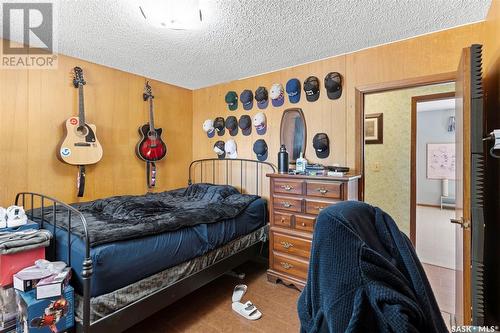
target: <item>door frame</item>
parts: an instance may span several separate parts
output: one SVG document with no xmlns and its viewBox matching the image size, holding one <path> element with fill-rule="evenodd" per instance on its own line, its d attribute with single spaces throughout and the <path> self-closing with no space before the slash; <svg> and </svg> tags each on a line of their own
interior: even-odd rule
<svg viewBox="0 0 500 333">
<path fill-rule="evenodd" d="M 444 83 L 455 82 L 457 75 L 456 71 L 449 72 L 407 79 L 391 81 L 387 82 L 362 85 L 355 87 L 355 124 L 357 124 L 355 131 L 355 136 L 357 139 L 355 145 L 356 156 L 355 157 L 355 169 L 360 171 L 361 177 L 359 180 L 358 193 L 359 200 L 364 201 L 365 185 L 365 161 L 364 138 L 364 119 L 365 115 L 364 104 L 364 96 L 367 94 L 418 87 L 423 86 Z M 410 237 L 413 244 L 415 245 L 415 240 L 411 238 L 412 234 L 410 231 Z M 412 199 L 414 198 L 410 197 L 410 206 Z M 415 236 L 413 232 L 413 238 Z"/>
<path fill-rule="evenodd" d="M 417 186 L 416 179 L 417 151 L 417 103 L 428 101 L 435 101 L 455 98 L 455 91 L 451 92 L 415 96 L 412 97 L 411 112 L 411 141 L 410 164 L 410 238 L 414 246 L 416 247 L 416 226 Z"/>
</svg>

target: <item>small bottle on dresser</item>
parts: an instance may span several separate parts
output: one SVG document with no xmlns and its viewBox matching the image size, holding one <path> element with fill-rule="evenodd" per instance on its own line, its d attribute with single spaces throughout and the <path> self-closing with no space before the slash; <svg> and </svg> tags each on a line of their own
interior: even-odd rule
<svg viewBox="0 0 500 333">
<path fill-rule="evenodd" d="M 307 158 L 306 160 L 303 156 L 303 153 L 301 152 L 299 157 L 296 161 L 296 171 L 299 172 L 305 172 L 307 165 Z"/>
</svg>

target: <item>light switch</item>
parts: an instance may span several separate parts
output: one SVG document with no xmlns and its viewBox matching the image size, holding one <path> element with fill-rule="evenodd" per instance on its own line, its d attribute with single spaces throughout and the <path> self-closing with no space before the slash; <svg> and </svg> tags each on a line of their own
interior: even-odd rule
<svg viewBox="0 0 500 333">
<path fill-rule="evenodd" d="M 381 167 L 379 162 L 375 162 L 373 165 L 373 171 L 378 172 L 380 171 Z"/>
</svg>

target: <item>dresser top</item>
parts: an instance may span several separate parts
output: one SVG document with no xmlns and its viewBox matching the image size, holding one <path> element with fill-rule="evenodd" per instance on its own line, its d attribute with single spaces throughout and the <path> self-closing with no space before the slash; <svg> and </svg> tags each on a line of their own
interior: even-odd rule
<svg viewBox="0 0 500 333">
<path fill-rule="evenodd" d="M 345 181 L 350 181 L 355 179 L 359 179 L 362 175 L 353 173 L 348 173 L 345 175 L 340 177 L 338 176 L 316 175 L 299 175 L 287 174 L 273 173 L 269 173 L 265 176 L 272 178 L 277 178 L 296 179 L 321 180 L 326 181 L 330 180 Z"/>
</svg>

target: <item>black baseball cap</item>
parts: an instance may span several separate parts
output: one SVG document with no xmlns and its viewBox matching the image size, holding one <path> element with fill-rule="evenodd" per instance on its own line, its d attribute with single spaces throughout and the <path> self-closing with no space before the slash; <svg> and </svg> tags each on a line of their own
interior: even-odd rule
<svg viewBox="0 0 500 333">
<path fill-rule="evenodd" d="M 317 101 L 320 95 L 320 83 L 317 77 L 313 76 L 310 76 L 305 80 L 303 89 L 306 95 L 306 97 L 307 101 L 312 102 Z"/>
<path fill-rule="evenodd" d="M 240 95 L 240 100 L 243 106 L 243 109 L 246 110 L 251 110 L 253 107 L 253 97 L 254 99 L 253 93 L 251 90 L 245 89 Z"/>
<path fill-rule="evenodd" d="M 256 155 L 256 156 L 259 161 L 263 161 L 267 160 L 268 156 L 268 148 L 267 144 L 264 139 L 260 139 L 256 141 L 255 141 L 253 146 L 253 150 Z"/>
<path fill-rule="evenodd" d="M 228 129 L 231 136 L 236 136 L 238 133 L 238 121 L 236 117 L 234 116 L 230 116 L 226 118 L 225 125 L 226 129 Z"/>
<path fill-rule="evenodd" d="M 255 100 L 257 101 L 257 105 L 259 109 L 264 109 L 268 106 L 269 98 L 268 92 L 266 88 L 262 86 L 259 86 L 255 92 Z"/>
<path fill-rule="evenodd" d="M 219 136 L 223 136 L 225 133 L 225 121 L 223 117 L 216 117 L 214 121 L 214 126 Z"/>
<path fill-rule="evenodd" d="M 228 91 L 225 97 L 225 101 L 228 106 L 228 109 L 232 111 L 235 111 L 238 107 L 238 96 L 236 92 L 234 91 Z"/>
<path fill-rule="evenodd" d="M 325 76 L 324 83 L 328 98 L 334 100 L 340 98 L 340 97 L 342 93 L 342 79 L 341 75 L 337 72 L 330 72 Z"/>
<path fill-rule="evenodd" d="M 213 149 L 219 159 L 224 159 L 225 157 L 225 145 L 224 141 L 219 140 L 214 144 L 214 148 Z"/>
<path fill-rule="evenodd" d="M 239 127 L 242 131 L 243 136 L 247 136 L 251 134 L 252 130 L 252 120 L 250 116 L 248 115 L 242 115 L 239 120 Z"/>
<path fill-rule="evenodd" d="M 314 136 L 313 141 L 313 146 L 315 150 L 317 158 L 327 158 L 329 155 L 329 139 L 327 134 L 325 133 L 318 133 Z"/>
</svg>

